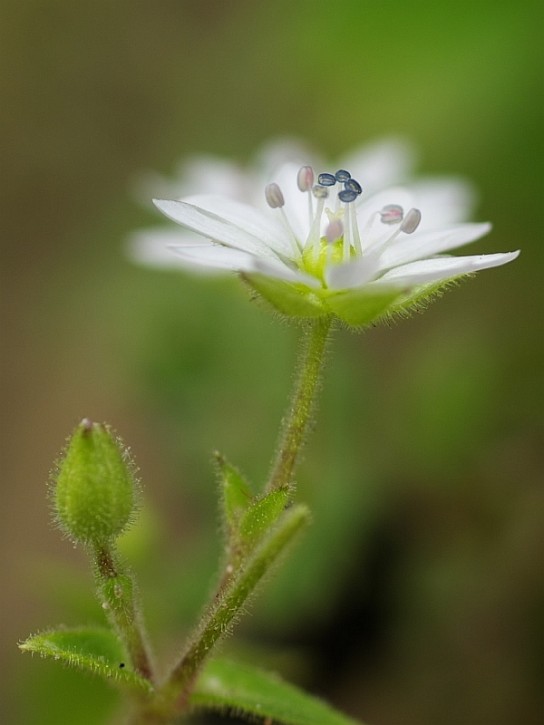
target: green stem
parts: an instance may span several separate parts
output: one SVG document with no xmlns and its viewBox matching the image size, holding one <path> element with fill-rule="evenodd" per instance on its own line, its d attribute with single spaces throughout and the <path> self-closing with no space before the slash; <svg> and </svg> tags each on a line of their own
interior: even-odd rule
<svg viewBox="0 0 544 725">
<path fill-rule="evenodd" d="M 263 577 L 303 525 L 309 520 L 309 513 L 306 507 L 298 504 L 285 511 L 281 518 L 264 536 L 256 548 L 240 562 L 238 571 L 224 577 L 216 594 L 206 609 L 199 627 L 191 639 L 185 652 L 165 683 L 139 715 L 138 723 L 150 723 L 169 722 L 190 707 L 190 696 L 198 673 L 220 639 L 227 634 L 240 611 Z M 308 321 L 304 327 L 291 402 L 280 429 L 278 450 L 266 488 L 266 493 L 292 486 L 294 472 L 311 422 L 323 367 L 325 349 L 332 322 L 331 316 Z"/>
<path fill-rule="evenodd" d="M 308 428 L 311 421 L 323 368 L 326 344 L 332 321 L 332 317 L 321 317 L 307 323 L 302 340 L 292 397 L 287 413 L 283 419 L 279 435 L 279 443 L 275 460 L 266 487 L 267 492 L 292 485 L 294 471 L 307 435 Z"/>
<path fill-rule="evenodd" d="M 133 577 L 130 573 L 123 571 L 112 545 L 107 543 L 94 546 L 95 576 L 99 593 L 105 610 L 112 621 L 118 634 L 125 645 L 129 657 L 134 670 L 147 679 L 153 682 L 153 671 L 142 628 L 139 610 L 136 603 L 135 588 Z"/>
<path fill-rule="evenodd" d="M 244 563 L 237 575 L 227 585 L 219 597 L 215 598 L 205 613 L 198 630 L 180 661 L 171 674 L 166 683 L 157 694 L 158 712 L 173 714 L 182 712 L 189 706 L 189 697 L 197 674 L 219 639 L 229 633 L 232 624 L 240 611 L 263 577 L 298 532 L 310 519 L 308 508 L 302 505 L 296 505 L 287 510 L 277 524 L 264 538 Z"/>
</svg>

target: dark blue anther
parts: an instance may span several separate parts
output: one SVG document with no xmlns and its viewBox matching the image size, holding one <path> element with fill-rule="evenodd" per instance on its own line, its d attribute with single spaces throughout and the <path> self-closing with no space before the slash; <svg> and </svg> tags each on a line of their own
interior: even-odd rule
<svg viewBox="0 0 544 725">
<path fill-rule="evenodd" d="M 321 173 L 318 177 L 318 183 L 323 186 L 331 186 L 335 185 L 336 181 L 336 177 L 332 174 L 328 173 Z"/>
<path fill-rule="evenodd" d="M 355 179 L 351 178 L 346 181 L 344 185 L 346 190 L 352 191 L 356 194 L 358 195 L 362 193 L 362 188 L 360 184 Z"/>
<path fill-rule="evenodd" d="M 348 203 L 353 202 L 357 198 L 358 194 L 354 191 L 350 189 L 345 189 L 339 192 L 338 197 L 342 202 Z"/>
<path fill-rule="evenodd" d="M 336 180 L 341 183 L 348 181 L 351 177 L 351 173 L 344 169 L 340 169 L 336 172 L 335 176 Z"/>
</svg>

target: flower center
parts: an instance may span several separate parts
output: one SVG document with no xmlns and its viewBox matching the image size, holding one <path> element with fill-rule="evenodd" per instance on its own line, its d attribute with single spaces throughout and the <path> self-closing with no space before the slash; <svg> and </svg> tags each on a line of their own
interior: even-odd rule
<svg viewBox="0 0 544 725">
<path fill-rule="evenodd" d="M 264 191 L 268 205 L 279 212 L 292 244 L 291 262 L 304 271 L 318 278 L 325 285 L 325 268 L 331 264 L 347 263 L 353 258 L 363 256 L 363 249 L 356 211 L 355 203 L 362 194 L 362 186 L 346 169 L 340 169 L 334 174 L 327 172 L 320 173 L 314 185 L 315 175 L 311 166 L 302 166 L 297 173 L 297 188 L 308 196 L 308 232 L 304 241 L 297 238 L 284 210 L 285 202 L 283 194 L 277 183 L 269 183 Z M 379 252 L 402 232 L 410 234 L 417 230 L 422 216 L 418 209 L 410 209 L 405 216 L 402 206 L 389 204 L 369 216 L 362 233 L 367 233 L 378 218 L 382 224 L 395 226 L 395 230 L 387 238 L 369 246 L 365 251 Z M 328 217 L 328 223 L 324 224 L 324 216 Z"/>
</svg>

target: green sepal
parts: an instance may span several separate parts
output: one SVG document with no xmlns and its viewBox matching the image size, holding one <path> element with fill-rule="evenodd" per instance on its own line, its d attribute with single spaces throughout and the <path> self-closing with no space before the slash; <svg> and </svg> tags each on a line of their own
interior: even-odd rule
<svg viewBox="0 0 544 725">
<path fill-rule="evenodd" d="M 193 708 L 218 711 L 233 710 L 261 722 L 266 719 L 286 725 L 356 725 L 357 721 L 337 712 L 326 703 L 285 682 L 276 675 L 253 667 L 249 665 L 223 659 L 214 659 L 207 662 L 198 678 L 190 699 Z"/>
<path fill-rule="evenodd" d="M 364 287 L 334 292 L 330 292 L 325 301 L 331 312 L 350 326 L 358 327 L 367 326 L 385 314 L 394 302 L 402 296 L 402 292 L 397 289 L 393 289 L 374 291 Z"/>
<path fill-rule="evenodd" d="M 114 633 L 107 629 L 82 627 L 80 628 L 62 628 L 50 630 L 33 635 L 19 645 L 21 651 L 39 654 L 40 656 L 53 659 L 85 672 L 95 674 L 115 684 L 148 693 L 152 692 L 152 684 L 131 669 L 122 645 Z"/>
<path fill-rule="evenodd" d="M 433 282 L 418 286 L 407 294 L 402 295 L 390 308 L 387 313 L 392 316 L 409 316 L 410 314 L 424 310 L 433 302 L 438 299 L 450 288 L 458 284 L 472 275 L 461 275 L 454 278 L 439 282 Z"/>
<path fill-rule="evenodd" d="M 247 510 L 253 499 L 253 495 L 247 482 L 236 467 L 231 464 L 219 453 L 215 452 L 214 457 L 218 467 L 220 479 L 222 503 L 222 513 L 227 532 L 231 535 L 237 530 L 240 519 Z"/>
<path fill-rule="evenodd" d="M 277 310 L 284 315 L 301 318 L 315 318 L 329 314 L 323 304 L 319 294 L 306 285 L 299 283 L 292 283 L 260 275 L 246 274 L 242 276 L 252 288 L 257 292 Z"/>
<path fill-rule="evenodd" d="M 289 500 L 289 493 L 287 489 L 280 489 L 271 492 L 259 499 L 249 507 L 241 519 L 238 530 L 239 542 L 243 550 L 247 552 L 257 543 L 276 522 L 286 507 Z"/>
</svg>

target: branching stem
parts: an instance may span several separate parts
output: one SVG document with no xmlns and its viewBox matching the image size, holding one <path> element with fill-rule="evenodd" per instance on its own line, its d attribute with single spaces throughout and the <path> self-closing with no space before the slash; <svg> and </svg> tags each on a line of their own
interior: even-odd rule
<svg viewBox="0 0 544 725">
<path fill-rule="evenodd" d="M 164 684 L 158 689 L 150 702 L 136 716 L 133 723 L 166 723 L 187 710 L 191 693 L 198 673 L 219 640 L 226 634 L 261 580 L 301 527 L 308 521 L 309 514 L 305 506 L 298 505 L 287 509 L 261 540 L 256 549 L 248 553 L 240 563 L 238 571 L 225 577 L 205 611 L 200 624 L 179 661 Z M 327 340 L 331 329 L 332 317 L 321 317 L 307 322 L 304 327 L 291 401 L 281 425 L 277 453 L 266 487 L 265 493 L 292 487 L 295 469 L 311 423 L 323 368 Z M 127 631 L 126 641 L 134 647 L 134 662 L 150 663 L 140 659 L 145 653 L 142 639 L 137 639 L 137 631 Z M 128 623 L 121 614 L 121 627 Z"/>
</svg>

